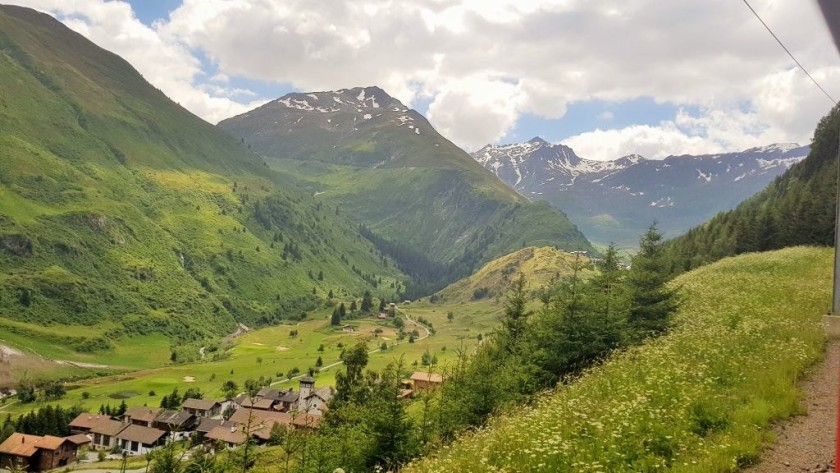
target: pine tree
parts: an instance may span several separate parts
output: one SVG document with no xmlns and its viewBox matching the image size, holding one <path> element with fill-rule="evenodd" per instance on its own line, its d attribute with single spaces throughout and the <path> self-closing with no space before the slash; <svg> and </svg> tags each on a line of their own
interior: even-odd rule
<svg viewBox="0 0 840 473">
<path fill-rule="evenodd" d="M 525 287 L 526 285 L 524 274 L 520 273 L 519 278 L 513 282 L 510 293 L 507 298 L 504 308 L 504 313 L 499 334 L 499 338 L 500 342 L 508 352 L 513 352 L 515 346 L 524 332 L 526 325 L 526 321 L 530 313 L 526 308 L 527 300 Z"/>
<path fill-rule="evenodd" d="M 338 308 L 335 308 L 333 312 L 331 318 L 331 322 L 330 320 L 331 325 L 339 325 L 341 322 L 341 318 L 340 313 Z"/>
<path fill-rule="evenodd" d="M 367 289 L 363 296 L 361 304 L 361 311 L 367 313 L 371 311 L 373 307 L 373 302 L 371 293 Z"/>
<path fill-rule="evenodd" d="M 640 240 L 640 252 L 632 259 L 632 266 L 627 278 L 627 283 L 630 299 L 628 321 L 636 339 L 661 333 L 667 329 L 669 316 L 676 311 L 678 304 L 677 292 L 667 286 L 668 276 L 668 267 L 662 247 L 662 236 L 654 223 Z"/>
</svg>

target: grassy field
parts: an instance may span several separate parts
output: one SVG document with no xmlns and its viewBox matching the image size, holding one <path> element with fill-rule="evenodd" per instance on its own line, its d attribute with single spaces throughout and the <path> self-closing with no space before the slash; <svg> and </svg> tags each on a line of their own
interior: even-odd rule
<svg viewBox="0 0 840 473">
<path fill-rule="evenodd" d="M 221 397 L 221 384 L 230 379 L 242 386 L 246 379 L 271 378 L 282 386 L 292 386 L 286 375 L 295 367 L 302 372 L 315 367 L 317 358 L 322 357 L 323 367 L 316 376 L 319 386 L 332 385 L 339 366 L 329 367 L 339 359 L 341 348 L 364 339 L 372 352 L 386 343 L 388 350 L 371 353 L 369 367 L 377 370 L 402 357 L 409 369 L 429 369 L 420 363 L 424 353 L 437 358 L 439 370 L 456 357 L 459 349 L 469 350 L 477 344 L 479 335 L 489 335 L 501 317 L 506 289 L 519 272 L 525 275 L 530 289 L 538 289 L 558 274 L 567 276 L 575 257 L 549 247 L 537 248 L 529 247 L 488 263 L 475 274 L 443 290 L 435 303 L 425 301 L 399 305 L 399 315 L 405 319 L 426 321 L 434 330 L 428 338 L 424 329 L 417 327 L 420 337 L 415 343 L 397 342 L 394 324 L 369 317 L 345 320 L 356 329 L 352 334 L 344 332 L 328 324 L 332 308 L 326 307 L 310 312 L 304 321 L 278 325 L 249 332 L 232 340 L 228 349 L 215 352 L 207 351 L 205 361 L 182 364 L 171 364 L 169 340 L 162 336 L 132 337 L 122 341 L 109 353 L 82 354 L 52 341 L 63 332 L 77 331 L 72 328 L 43 327 L 0 319 L 0 342 L 26 355 L 12 360 L 31 377 L 41 376 L 54 378 L 73 376 L 91 378 L 72 382 L 67 397 L 58 402 L 66 406 L 80 403 L 93 409 L 107 403 L 118 404 L 124 398 L 129 405 L 158 405 L 160 397 L 176 388 L 182 392 L 191 387 L 199 388 L 209 396 Z M 12 404 L 0 410 L 17 414 L 36 408 L 38 404 Z M 478 286 L 491 289 L 485 297 L 476 300 L 471 297 Z M 91 335 L 102 334 L 108 327 L 94 327 L 86 331 Z M 75 364 L 55 364 L 49 360 L 72 360 Z"/>
<path fill-rule="evenodd" d="M 271 377 L 282 386 L 296 386 L 296 382 L 284 381 L 288 372 L 296 367 L 302 372 L 315 367 L 319 355 L 325 367 L 339 360 L 341 345 L 348 346 L 362 340 L 367 342 L 371 350 L 379 349 L 383 342 L 389 346 L 387 350 L 370 354 L 369 369 L 379 369 L 403 356 L 408 367 L 417 362 L 417 369 L 426 369 L 419 363 L 425 351 L 437 357 L 439 367 L 454 358 L 458 348 L 469 349 L 475 345 L 479 333 L 488 334 L 498 319 L 500 306 L 496 300 L 486 300 L 448 305 L 416 303 L 400 307 L 401 317 L 412 319 L 421 317 L 432 324 L 436 333 L 425 339 L 426 331 L 418 327 L 420 338 L 414 343 L 396 341 L 396 330 L 392 324 L 370 317 L 342 321 L 356 329 L 350 334 L 328 324 L 331 309 L 321 309 L 310 314 L 307 320 L 294 324 L 285 324 L 249 332 L 235 339 L 227 357 L 219 360 L 176 365 L 169 363 L 169 342 L 162 337 L 139 338 L 119 348 L 109 360 L 95 355 L 85 360 L 90 363 L 107 363 L 111 366 L 158 367 L 93 378 L 72 383 L 66 397 L 57 403 L 68 406 L 80 403 L 89 409 L 97 409 L 102 404 L 119 404 L 124 397 L 128 405 L 159 405 L 160 397 L 176 388 L 182 393 L 190 387 L 199 388 L 210 397 L 220 397 L 222 383 L 231 378 L 241 387 L 248 378 Z M 317 386 L 332 385 L 339 365 L 316 373 Z M 37 403 L 24 405 L 16 403 L 0 408 L 0 412 L 22 413 L 42 405 Z M 54 347 L 51 353 L 62 357 L 63 352 Z M 451 310 L 455 318 L 448 322 L 447 315 Z M 410 322 L 405 329 L 410 332 L 412 326 Z M 64 364 L 57 368 L 71 368 Z M 289 336 L 294 329 L 296 336 Z"/>
<path fill-rule="evenodd" d="M 698 269 L 673 281 L 682 288 L 686 297 L 670 334 L 614 357 L 584 374 L 581 378 L 544 396 L 535 406 L 495 418 L 487 427 L 471 434 L 408 468 L 408 472 L 473 471 L 583 472 L 628 471 L 731 472 L 754 462 L 763 444 L 773 438 L 767 427 L 772 421 L 803 412 L 794 383 L 808 367 L 822 358 L 825 341 L 820 318 L 830 304 L 831 249 L 794 248 L 771 253 L 745 255 Z"/>
</svg>

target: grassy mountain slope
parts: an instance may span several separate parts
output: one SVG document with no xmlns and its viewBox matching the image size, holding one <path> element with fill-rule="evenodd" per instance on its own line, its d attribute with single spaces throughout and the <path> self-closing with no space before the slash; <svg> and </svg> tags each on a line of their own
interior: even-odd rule
<svg viewBox="0 0 840 473">
<path fill-rule="evenodd" d="M 498 258 L 486 264 L 473 274 L 450 285 L 437 293 L 437 299 L 443 302 L 463 302 L 490 297 L 501 297 L 509 292 L 512 282 L 523 274 L 529 287 L 535 289 L 545 286 L 553 280 L 572 275 L 577 256 L 549 247 L 528 247 Z M 584 257 L 581 263 L 588 264 L 588 260 Z"/>
<path fill-rule="evenodd" d="M 740 205 L 734 210 L 719 214 L 705 224 L 689 231 L 686 235 L 669 242 L 668 249 L 675 272 L 685 271 L 724 257 L 747 252 L 771 250 L 796 245 L 833 245 L 838 172 L 837 168 L 838 136 L 840 125 L 840 108 L 836 107 L 820 121 L 814 134 L 814 139 L 808 158 L 793 166 L 763 191 Z"/>
<path fill-rule="evenodd" d="M 509 188 L 453 144 L 438 134 L 423 117 L 376 87 L 307 94 L 291 94 L 245 114 L 220 122 L 220 127 L 245 140 L 252 149 L 265 156 L 270 165 L 296 175 L 321 200 L 336 206 L 366 227 L 366 235 L 388 254 L 392 255 L 423 289 L 414 292 L 427 293 L 470 273 L 481 264 L 528 245 L 557 245 L 566 249 L 591 249 L 588 242 L 560 211 L 553 210 L 546 204 L 532 204 Z"/>
<path fill-rule="evenodd" d="M 831 250 L 799 247 L 774 252 L 739 256 L 687 273 L 674 281 L 686 294 L 671 333 L 617 355 L 539 400 L 536 405 L 497 417 L 489 426 L 459 439 L 454 444 L 405 469 L 411 472 L 452 471 L 529 471 L 534 472 L 629 471 L 734 472 L 754 462 L 763 443 L 771 439 L 770 422 L 801 412 L 795 382 L 808 366 L 822 357 L 825 339 L 820 316 L 830 304 Z"/>
<path fill-rule="evenodd" d="M 178 106 L 145 81 L 126 61 L 92 44 L 49 16 L 23 8 L 2 6 L 0 14 L 0 224 L 0 333 L 35 338 L 86 352 L 111 349 L 114 336 L 159 333 L 184 341 L 233 332 L 236 323 L 261 324 L 296 316 L 325 298 L 328 291 L 359 293 L 376 285 L 384 292 L 395 292 L 387 286 L 404 276 L 357 233 L 355 225 L 294 186 L 291 180 L 267 169 L 265 163 L 236 140 Z"/>
</svg>

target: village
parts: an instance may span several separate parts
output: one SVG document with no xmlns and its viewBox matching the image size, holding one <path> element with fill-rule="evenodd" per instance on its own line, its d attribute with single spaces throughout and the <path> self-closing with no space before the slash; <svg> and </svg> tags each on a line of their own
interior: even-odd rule
<svg viewBox="0 0 840 473">
<path fill-rule="evenodd" d="M 66 437 L 38 436 L 15 432 L 0 445 L 0 467 L 13 471 L 37 472 L 66 467 L 80 461 L 83 451 L 108 452 L 121 457 L 145 455 L 170 442 L 189 441 L 191 445 L 213 452 L 241 447 L 247 443 L 260 446 L 268 444 L 273 430 L 278 427 L 309 431 L 316 430 L 334 394 L 334 387 L 315 388 L 315 378 L 307 375 L 299 378 L 299 390 L 265 387 L 252 394 L 241 394 L 228 400 L 185 399 L 179 410 L 139 406 L 128 407 L 123 415 L 113 416 L 106 414 L 83 412 L 69 423 L 70 435 Z M 403 380 L 400 398 L 410 398 L 418 391 L 434 389 L 445 381 L 441 375 L 427 372 L 414 372 L 409 379 Z"/>
</svg>

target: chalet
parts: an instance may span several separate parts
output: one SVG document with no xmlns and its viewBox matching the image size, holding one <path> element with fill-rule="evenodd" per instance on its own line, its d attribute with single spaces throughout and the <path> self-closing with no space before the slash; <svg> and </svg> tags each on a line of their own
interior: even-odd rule
<svg viewBox="0 0 840 473">
<path fill-rule="evenodd" d="M 282 391 L 275 403 L 274 410 L 282 412 L 287 412 L 294 409 L 298 402 L 299 397 L 299 393 L 292 389 L 286 391 Z"/>
<path fill-rule="evenodd" d="M 124 420 L 132 424 L 148 427 L 153 427 L 155 419 L 163 410 L 162 408 L 151 408 L 143 406 L 134 406 L 127 409 L 123 417 Z"/>
<path fill-rule="evenodd" d="M 119 446 L 122 448 L 123 452 L 132 455 L 140 454 L 141 455 L 148 453 L 156 447 L 163 444 L 165 441 L 166 432 L 155 428 L 134 424 L 129 424 L 115 436 Z"/>
<path fill-rule="evenodd" d="M 292 389 L 284 390 L 280 390 L 268 387 L 263 387 L 257 394 L 257 396 L 263 399 L 271 399 L 273 402 L 272 410 L 283 412 L 291 410 L 296 404 L 299 396 L 297 392 Z"/>
<path fill-rule="evenodd" d="M 199 440 L 204 440 L 207 434 L 216 427 L 224 426 L 226 421 L 222 419 L 205 418 L 200 419 L 198 424 L 195 428 L 195 432 L 199 435 Z"/>
<path fill-rule="evenodd" d="M 65 466 L 75 462 L 78 448 L 77 444 L 65 438 L 50 436 L 38 436 L 14 433 L 0 445 L 0 467 L 8 469 L 18 468 L 32 472 L 49 470 Z"/>
<path fill-rule="evenodd" d="M 239 428 L 238 424 L 232 423 L 228 425 L 220 425 L 213 428 L 205 435 L 205 441 L 209 443 L 221 444 L 226 448 L 231 449 L 245 444 L 247 437 L 243 431 Z"/>
<path fill-rule="evenodd" d="M 92 441 L 90 436 L 86 434 L 77 434 L 66 437 L 69 441 L 73 443 L 79 448 L 90 445 Z"/>
<path fill-rule="evenodd" d="M 340 329 L 344 332 L 350 333 L 355 332 L 355 328 L 353 326 L 349 325 L 345 325 Z"/>
<path fill-rule="evenodd" d="M 297 428 L 316 428 L 320 421 L 320 416 L 307 414 L 300 412 L 276 412 L 240 409 L 231 417 L 230 421 L 243 426 L 251 426 L 250 430 L 253 434 L 266 427 L 269 432 L 274 423 L 291 426 Z"/>
<path fill-rule="evenodd" d="M 196 423 L 196 417 L 192 414 L 186 411 L 163 410 L 155 418 L 151 427 L 167 432 L 176 433 L 183 433 L 192 430 Z M 179 440 L 184 435 L 175 435 Z"/>
<path fill-rule="evenodd" d="M 82 413 L 69 423 L 70 432 L 73 434 L 86 434 L 90 433 L 92 428 L 103 419 L 109 419 L 110 417 L 102 414 Z"/>
<path fill-rule="evenodd" d="M 240 408 L 251 409 L 266 410 L 266 411 L 270 410 L 274 407 L 275 401 L 269 398 L 252 397 L 244 395 L 240 395 L 235 398 L 235 402 Z"/>
<path fill-rule="evenodd" d="M 182 409 L 187 412 L 198 418 L 214 417 L 221 414 L 222 410 L 221 404 L 219 401 L 198 399 L 194 399 L 190 398 L 183 401 L 182 405 Z"/>
<path fill-rule="evenodd" d="M 127 427 L 128 423 L 123 423 L 106 417 L 101 419 L 91 428 L 89 432 L 92 436 L 92 443 L 95 448 L 110 449 L 116 444 L 115 436 Z"/>
<path fill-rule="evenodd" d="M 441 385 L 444 380 L 443 376 L 434 373 L 420 372 L 414 372 L 410 378 L 413 383 L 414 390 L 417 391 L 428 389 L 433 389 Z"/>
</svg>

